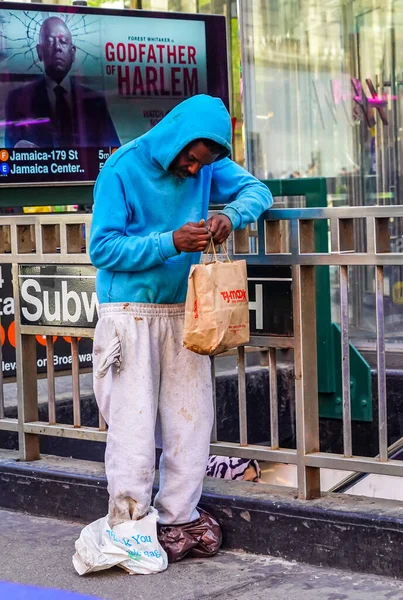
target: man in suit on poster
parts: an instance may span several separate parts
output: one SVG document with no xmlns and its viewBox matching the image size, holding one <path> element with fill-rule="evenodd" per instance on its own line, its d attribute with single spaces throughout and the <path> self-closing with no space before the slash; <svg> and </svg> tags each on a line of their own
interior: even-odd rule
<svg viewBox="0 0 403 600">
<path fill-rule="evenodd" d="M 42 24 L 36 49 L 39 61 L 44 65 L 44 75 L 22 87 L 13 90 L 9 93 L 6 103 L 6 119 L 5 144 L 7 148 L 20 147 L 57 147 L 61 148 L 78 147 L 118 147 L 120 143 L 103 95 L 80 84 L 69 74 L 76 55 L 76 47 L 73 43 L 71 33 L 65 22 L 60 17 L 48 17 Z"/>
</svg>

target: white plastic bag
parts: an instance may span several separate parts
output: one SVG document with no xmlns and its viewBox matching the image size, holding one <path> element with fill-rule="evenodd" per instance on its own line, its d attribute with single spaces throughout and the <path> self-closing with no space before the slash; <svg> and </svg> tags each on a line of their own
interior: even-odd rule
<svg viewBox="0 0 403 600">
<path fill-rule="evenodd" d="M 131 574 L 149 574 L 161 572 L 167 568 L 168 562 L 166 553 L 159 543 L 157 533 L 158 512 L 152 506 L 142 519 L 135 521 L 126 521 L 110 529 L 106 516 L 92 523 L 84 528 L 75 544 L 76 552 L 73 558 L 73 564 L 79 575 L 83 575 L 117 566 L 122 568 Z"/>
</svg>

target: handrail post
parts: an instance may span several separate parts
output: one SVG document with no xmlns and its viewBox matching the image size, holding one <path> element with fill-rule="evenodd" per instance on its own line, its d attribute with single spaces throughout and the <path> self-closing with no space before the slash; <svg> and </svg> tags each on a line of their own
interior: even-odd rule
<svg viewBox="0 0 403 600">
<path fill-rule="evenodd" d="M 39 436 L 34 434 L 25 433 L 25 423 L 31 421 L 38 421 L 39 417 L 38 408 L 37 374 L 36 353 L 36 338 L 32 335 L 25 335 L 21 334 L 20 311 L 20 306 L 18 284 L 19 266 L 14 263 L 12 267 L 15 313 L 16 364 L 17 378 L 18 433 L 20 461 L 29 461 L 38 460 L 40 456 Z"/>
<path fill-rule="evenodd" d="M 308 265 L 295 265 L 292 270 L 293 284 L 293 300 L 294 334 L 295 346 L 294 350 L 295 378 L 296 423 L 297 435 L 297 460 L 298 494 L 301 499 L 312 499 L 320 496 L 320 469 L 315 467 L 307 467 L 305 459 L 307 454 L 319 451 L 319 413 L 317 367 L 316 306 L 315 281 L 315 267 Z M 314 226 L 313 221 L 305 221 L 303 226 L 299 221 L 297 230 L 299 234 L 299 252 L 314 252 Z"/>
</svg>

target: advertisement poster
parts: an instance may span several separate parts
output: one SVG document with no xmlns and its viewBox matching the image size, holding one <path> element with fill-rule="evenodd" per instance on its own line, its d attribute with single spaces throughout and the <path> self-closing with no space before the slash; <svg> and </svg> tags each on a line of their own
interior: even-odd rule
<svg viewBox="0 0 403 600">
<path fill-rule="evenodd" d="M 225 23 L 222 17 L 170 14 L 169 18 L 129 11 L 109 11 L 65 7 L 53 12 L 46 7 L 19 8 L 16 4 L 0 3 L 0 186 L 20 183 L 94 181 L 109 155 L 117 148 L 149 130 L 178 103 L 195 94 L 204 93 L 220 96 L 227 94 L 226 65 Z M 213 40 L 215 64 L 207 58 L 207 39 Z M 221 47 L 221 57 L 216 51 Z"/>
</svg>

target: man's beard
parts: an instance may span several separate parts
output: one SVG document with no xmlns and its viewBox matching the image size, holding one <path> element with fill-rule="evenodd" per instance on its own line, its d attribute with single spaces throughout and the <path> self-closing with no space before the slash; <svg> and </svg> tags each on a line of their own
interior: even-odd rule
<svg viewBox="0 0 403 600">
<path fill-rule="evenodd" d="M 174 167 L 170 169 L 171 174 L 176 178 L 182 180 L 189 178 L 195 179 L 197 175 L 192 174 L 186 169 L 182 169 Z"/>
</svg>

